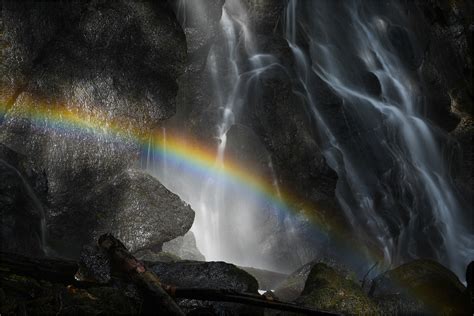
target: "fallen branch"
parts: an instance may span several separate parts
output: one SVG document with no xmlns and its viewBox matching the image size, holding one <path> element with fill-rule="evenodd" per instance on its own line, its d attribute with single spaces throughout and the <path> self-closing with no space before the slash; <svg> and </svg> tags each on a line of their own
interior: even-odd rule
<svg viewBox="0 0 474 316">
<path fill-rule="evenodd" d="M 39 278 L 59 283 L 70 284 L 77 283 L 74 276 L 78 268 L 77 262 L 60 259 L 38 258 L 32 258 L 17 254 L 11 253 L 0 252 L 0 271 L 29 276 L 35 278 Z"/>
<path fill-rule="evenodd" d="M 181 298 L 204 300 L 209 301 L 230 302 L 256 306 L 264 308 L 275 309 L 284 311 L 293 312 L 309 315 L 337 315 L 339 314 L 314 309 L 273 299 L 269 299 L 262 295 L 236 292 L 232 290 L 207 289 L 199 288 L 169 288 L 169 293 L 174 295 L 174 297 Z"/>
<path fill-rule="evenodd" d="M 195 288 L 182 288 L 161 284 L 157 275 L 129 253 L 125 246 L 110 234 L 101 236 L 98 243 L 100 247 L 106 251 L 110 259 L 114 276 L 128 279 L 140 288 L 146 302 L 153 305 L 152 310 L 158 314 L 173 315 L 184 315 L 172 297 L 179 298 L 235 303 L 310 315 L 338 315 L 332 313 L 277 300 L 264 295 L 241 293 L 231 290 Z M 107 286 L 106 284 L 80 282 L 74 278 L 78 268 L 77 262 L 62 259 L 30 258 L 21 255 L 9 253 L 0 253 L 0 272 L 12 273 L 69 285 L 80 288 Z"/>
<path fill-rule="evenodd" d="M 110 234 L 105 234 L 100 237 L 98 243 L 100 247 L 107 251 L 110 257 L 113 272 L 122 274 L 129 279 L 141 289 L 145 297 L 145 300 L 149 300 L 156 304 L 156 314 L 173 315 L 185 315 L 174 301 L 163 288 L 158 278 L 155 273 L 145 267 L 142 262 L 138 261 L 134 256 L 130 254 L 124 245 Z"/>
</svg>

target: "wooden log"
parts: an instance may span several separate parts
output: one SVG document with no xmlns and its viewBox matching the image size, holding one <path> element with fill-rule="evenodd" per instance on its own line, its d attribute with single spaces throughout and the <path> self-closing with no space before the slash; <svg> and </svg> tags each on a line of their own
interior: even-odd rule
<svg viewBox="0 0 474 316">
<path fill-rule="evenodd" d="M 111 261 L 112 268 L 112 272 L 120 274 L 129 279 L 142 290 L 145 300 L 152 301 L 156 309 L 153 311 L 157 314 L 170 315 L 185 315 L 175 302 L 162 287 L 159 279 L 153 271 L 147 269 L 145 265 L 130 254 L 124 245 L 117 239 L 110 234 L 105 234 L 100 237 L 98 243 L 100 247 L 107 251 Z"/>
<path fill-rule="evenodd" d="M 246 293 L 242 293 L 231 290 L 194 288 L 168 288 L 169 293 L 178 298 L 196 299 L 200 300 L 213 301 L 237 303 L 261 307 L 266 308 L 298 313 L 308 315 L 331 316 L 338 315 L 340 314 L 318 310 L 312 308 L 289 303 L 266 297 L 262 295 Z"/>
<path fill-rule="evenodd" d="M 78 282 L 73 278 L 78 268 L 77 262 L 62 259 L 40 258 L 32 258 L 17 254 L 11 253 L 0 252 L 0 271 L 8 273 L 9 272 L 20 275 L 28 276 L 37 279 L 42 279 L 54 282 L 66 284 L 73 284 Z"/>
<path fill-rule="evenodd" d="M 112 266 L 112 272 L 117 276 L 128 279 L 139 287 L 142 291 L 144 298 L 152 313 L 168 315 L 184 315 L 172 297 L 210 301 L 214 301 L 236 303 L 309 315 L 337 315 L 339 314 L 314 309 L 282 301 L 256 294 L 242 293 L 231 290 L 198 288 L 181 288 L 162 284 L 155 273 L 147 269 L 145 265 L 130 254 L 122 243 L 107 233 L 99 238 L 99 246 L 105 249 L 110 257 Z M 79 288 L 86 288 L 90 286 L 106 286 L 108 285 L 78 281 L 74 277 L 78 269 L 78 264 L 73 261 L 62 259 L 38 258 L 31 258 L 16 254 L 0 252 L 0 273 L 12 273 L 69 285 L 73 285 Z"/>
</svg>

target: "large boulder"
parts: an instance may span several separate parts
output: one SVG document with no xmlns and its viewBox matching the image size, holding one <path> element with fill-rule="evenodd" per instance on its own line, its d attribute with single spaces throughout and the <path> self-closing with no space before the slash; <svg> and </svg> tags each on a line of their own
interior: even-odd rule
<svg viewBox="0 0 474 316">
<path fill-rule="evenodd" d="M 400 266 L 381 275 L 374 279 L 369 295 L 370 294 L 378 305 L 383 313 L 392 314 L 431 314 L 454 315 L 469 314 L 469 302 L 467 292 L 465 287 L 459 280 L 455 274 L 440 264 L 430 260 L 417 260 Z"/>
<path fill-rule="evenodd" d="M 258 283 L 251 275 L 231 264 L 220 262 L 178 262 L 174 263 L 156 262 L 148 264 L 151 269 L 159 276 L 161 281 L 166 284 L 172 284 L 178 287 L 193 288 L 228 289 L 240 292 L 252 293 L 256 294 L 258 289 Z M 221 315 L 257 315 L 261 314 L 261 310 L 251 307 L 237 304 L 225 303 L 217 303 L 211 302 L 182 299 L 177 301 L 181 308 L 186 311 L 202 312 L 206 311 L 212 315 L 216 314 Z"/>
<path fill-rule="evenodd" d="M 373 314 L 377 312 L 377 307 L 369 298 L 355 281 L 323 263 L 317 263 L 312 268 L 309 274 L 303 291 L 301 295 L 297 300 L 298 303 L 314 307 L 319 309 L 350 314 Z"/>
<path fill-rule="evenodd" d="M 32 170 L 44 170 L 47 186 L 45 212 L 50 241 L 60 255 L 77 256 L 82 245 L 89 241 L 83 237 L 91 232 L 109 229 L 115 232 L 133 249 L 157 245 L 185 233 L 192 219 L 192 212 L 184 207 L 177 197 L 165 190 L 157 180 L 128 171 L 138 157 L 142 138 L 175 112 L 175 99 L 178 87 L 176 81 L 183 71 L 186 57 L 186 44 L 184 34 L 167 2 L 105 1 L 54 2 L 28 2 L 6 1 L 2 4 L 0 42 L 0 98 L 1 104 L 0 143 L 27 157 L 24 168 L 27 174 Z M 181 214 L 169 219 L 163 205 L 168 202 Z M 164 230 L 162 224 L 177 228 Z M 133 229 L 125 228 L 125 221 Z M 132 224 L 134 220 L 140 221 L 139 225 Z M 156 198 L 152 190 L 158 190 Z M 132 215 L 131 211 L 143 211 Z M 102 210 L 95 214 L 99 205 Z"/>
<path fill-rule="evenodd" d="M 131 252 L 149 248 L 160 250 L 163 243 L 185 234 L 191 228 L 194 218 L 194 211 L 176 195 L 171 192 L 153 177 L 139 170 L 128 169 L 118 175 L 109 182 L 93 189 L 84 199 L 89 208 L 76 210 L 75 214 L 81 221 L 79 226 L 76 219 L 71 219 L 70 213 L 63 213 L 47 219 L 50 226 L 50 239 L 56 249 L 61 249 L 61 253 L 75 253 L 80 250 L 75 248 L 74 238 L 78 241 L 77 246 L 97 239 L 100 235 L 109 232 L 121 240 Z"/>
</svg>

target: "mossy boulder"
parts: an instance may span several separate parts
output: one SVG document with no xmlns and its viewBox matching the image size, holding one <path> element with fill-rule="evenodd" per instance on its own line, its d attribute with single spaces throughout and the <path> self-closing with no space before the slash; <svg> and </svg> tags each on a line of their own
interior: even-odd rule
<svg viewBox="0 0 474 316">
<path fill-rule="evenodd" d="M 353 314 L 373 314 L 377 312 L 377 307 L 369 298 L 358 284 L 348 276 L 343 275 L 335 269 L 323 263 L 317 263 L 312 268 L 309 274 L 302 294 L 296 301 L 301 304 L 313 307 L 318 309 Z"/>
<path fill-rule="evenodd" d="M 469 314 L 469 303 L 466 289 L 454 273 L 437 262 L 423 259 L 404 264 L 377 277 L 373 282 L 371 287 L 370 294 L 384 313 L 389 314 L 432 314 L 455 315 Z"/>
</svg>

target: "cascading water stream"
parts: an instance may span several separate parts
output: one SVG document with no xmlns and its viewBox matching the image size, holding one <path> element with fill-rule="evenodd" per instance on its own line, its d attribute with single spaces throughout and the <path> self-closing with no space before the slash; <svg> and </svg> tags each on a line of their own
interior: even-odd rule
<svg viewBox="0 0 474 316">
<path fill-rule="evenodd" d="M 191 230 L 195 235 L 198 248 L 205 256 L 207 260 L 222 260 L 242 265 L 267 268 L 270 258 L 262 258 L 257 242 L 261 233 L 255 218 L 261 215 L 263 209 L 269 206 L 262 204 L 261 196 L 220 176 L 208 173 L 197 177 L 192 175 L 180 165 L 167 164 L 166 154 L 160 153 L 160 157 L 155 157 L 150 147 L 142 160 L 146 169 L 158 178 L 167 187 L 189 203 L 196 212 L 194 224 Z M 243 106 L 247 104 L 260 75 L 273 67 L 281 67 L 273 56 L 259 53 L 250 29 L 247 14 L 240 0 L 227 0 L 224 5 L 219 26 L 219 37 L 214 45 L 210 48 L 206 63 L 208 86 L 212 93 L 213 112 L 219 115 L 214 131 L 214 137 L 217 142 L 213 169 L 220 170 L 224 168 L 229 144 L 228 132 L 238 122 L 238 118 Z M 188 0 L 182 0 L 177 7 L 177 16 L 185 28 L 188 14 L 192 14 L 195 19 L 205 11 L 205 3 Z M 271 160 L 267 166 L 274 178 L 275 176 Z M 274 179 L 273 186 L 278 191 L 278 183 Z M 210 141 L 204 138 L 203 143 Z M 258 165 L 252 167 L 259 169 Z"/>
<path fill-rule="evenodd" d="M 463 223 L 461 206 L 447 169 L 448 163 L 443 155 L 447 141 L 445 134 L 430 125 L 420 114 L 420 92 L 418 88 L 416 74 L 407 69 L 389 38 L 389 27 L 396 27 L 375 3 L 358 1 L 308 1 L 290 0 L 286 12 L 286 38 L 294 54 L 299 87 L 296 92 L 304 97 L 317 125 L 317 131 L 323 143 L 324 153 L 329 164 L 338 173 L 337 198 L 356 234 L 383 251 L 387 264 L 397 264 L 412 258 L 427 256 L 436 258 L 461 275 L 474 252 L 473 242 L 474 238 Z M 341 105 L 319 100 L 321 81 L 342 99 Z M 397 22 L 404 21 L 402 13 L 398 12 L 396 6 L 392 6 L 390 14 L 398 14 Z M 334 119 L 335 111 L 342 111 L 346 126 L 340 127 L 341 117 Z"/>
</svg>

